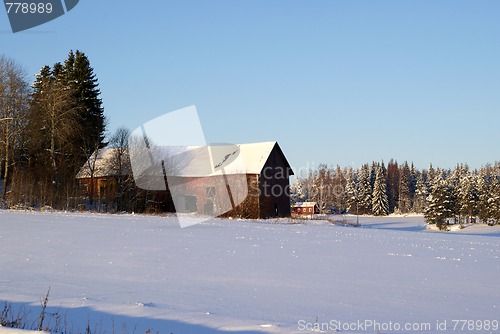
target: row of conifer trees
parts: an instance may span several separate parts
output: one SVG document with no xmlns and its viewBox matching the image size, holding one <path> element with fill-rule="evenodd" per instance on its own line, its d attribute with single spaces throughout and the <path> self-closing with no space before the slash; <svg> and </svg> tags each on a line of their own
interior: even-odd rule
<svg viewBox="0 0 500 334">
<path fill-rule="evenodd" d="M 324 164 L 320 165 L 306 176 L 298 179 L 291 187 L 292 201 L 304 201 L 308 200 L 317 202 L 321 211 L 348 212 L 355 214 L 387 215 L 393 213 L 419 213 L 424 214 L 428 223 L 446 226 L 449 222 L 464 223 L 479 221 L 494 224 L 500 221 L 500 163 L 485 166 L 473 171 L 465 164 L 459 164 L 453 169 L 435 168 L 431 165 L 428 169 L 419 170 L 406 162 L 400 165 L 395 161 L 391 160 L 386 167 L 384 163 L 365 164 L 359 168 L 331 168 Z"/>
</svg>

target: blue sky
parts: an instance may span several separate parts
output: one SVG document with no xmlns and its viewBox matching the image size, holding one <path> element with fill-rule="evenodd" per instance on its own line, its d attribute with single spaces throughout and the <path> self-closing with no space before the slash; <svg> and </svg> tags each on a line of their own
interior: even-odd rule
<svg viewBox="0 0 500 334">
<path fill-rule="evenodd" d="M 394 159 L 413 161 L 418 168 L 427 168 L 429 163 L 446 168 L 462 161 L 474 168 L 500 159 L 499 131 L 500 115 L 500 1 L 424 0 L 417 1 L 255 0 L 172 1 L 168 0 L 114 1 L 80 0 L 78 6 L 60 18 L 25 32 L 12 34 L 4 8 L 0 9 L 0 53 L 15 59 L 25 67 L 30 77 L 42 67 L 65 59 L 70 49 L 79 49 L 87 54 L 98 77 L 110 132 L 123 125 L 131 129 L 167 112 L 196 104 L 208 142 L 241 143 L 278 140 L 291 164 L 297 169 L 322 163 L 357 167 L 366 162 Z"/>
</svg>

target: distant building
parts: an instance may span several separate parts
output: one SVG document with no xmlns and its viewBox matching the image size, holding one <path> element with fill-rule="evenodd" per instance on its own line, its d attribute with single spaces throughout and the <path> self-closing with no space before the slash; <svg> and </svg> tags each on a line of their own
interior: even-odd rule
<svg viewBox="0 0 500 334">
<path fill-rule="evenodd" d="M 295 216 L 302 216 L 318 214 L 319 212 L 319 208 L 316 202 L 298 202 L 293 205 L 292 206 L 292 215 Z"/>
</svg>

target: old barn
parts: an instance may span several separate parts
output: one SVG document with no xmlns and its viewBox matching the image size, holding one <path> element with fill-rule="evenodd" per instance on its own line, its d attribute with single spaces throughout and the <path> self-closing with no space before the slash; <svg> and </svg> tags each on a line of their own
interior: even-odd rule
<svg viewBox="0 0 500 334">
<path fill-rule="evenodd" d="M 164 162 L 169 159 L 160 159 L 162 166 L 153 166 L 149 169 L 142 169 L 144 175 L 135 175 L 138 186 L 146 184 L 144 178 L 156 183 L 152 188 L 158 190 L 158 183 L 165 183 L 164 189 L 168 189 L 175 206 L 176 212 L 189 213 L 194 213 L 203 215 L 253 218 L 286 217 L 291 215 L 289 187 L 289 178 L 293 172 L 282 150 L 277 142 L 264 142 L 258 143 L 232 145 L 230 152 L 219 157 L 212 152 L 208 158 L 206 149 L 185 149 L 187 158 L 185 163 L 180 164 L 178 159 L 174 168 L 165 168 Z M 81 184 L 87 188 L 87 193 L 92 194 L 97 197 L 103 196 L 110 197 L 115 189 L 115 181 L 118 176 L 115 159 L 113 159 L 113 150 L 100 150 L 96 164 L 100 167 L 93 171 L 89 167 L 94 162 L 89 160 L 78 175 Z M 210 172 L 205 172 L 207 163 L 211 164 Z M 234 154 L 235 162 L 229 162 Z M 166 175 L 159 175 L 162 171 Z"/>
</svg>

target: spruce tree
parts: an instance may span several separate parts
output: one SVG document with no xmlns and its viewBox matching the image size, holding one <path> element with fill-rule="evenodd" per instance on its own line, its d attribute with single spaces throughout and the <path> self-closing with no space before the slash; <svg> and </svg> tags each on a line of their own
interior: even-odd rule
<svg viewBox="0 0 500 334">
<path fill-rule="evenodd" d="M 413 203 L 416 192 L 416 186 L 417 178 L 419 173 L 412 161 L 410 168 L 410 178 L 409 187 L 411 203 L 411 211 L 413 211 Z"/>
<path fill-rule="evenodd" d="M 453 171 L 449 170 L 448 173 L 449 175 L 447 179 L 447 182 L 450 187 L 451 191 L 451 197 L 450 199 L 451 203 L 451 207 L 452 213 L 455 219 L 455 222 L 461 222 L 460 212 L 461 214 L 460 205 L 461 207 L 460 200 L 460 184 L 462 179 L 466 176 L 466 172 L 462 164 L 457 164 Z"/>
<path fill-rule="evenodd" d="M 477 187 L 477 175 L 470 173 L 467 166 L 464 167 L 464 173 L 459 181 L 457 203 L 459 211 L 460 216 L 468 223 L 473 221 L 478 212 L 478 203 L 479 199 Z"/>
<path fill-rule="evenodd" d="M 357 174 L 352 168 L 348 168 L 346 175 L 346 187 L 345 191 L 347 196 L 347 211 L 353 214 L 357 214 L 359 204 L 358 195 L 358 187 Z"/>
<path fill-rule="evenodd" d="M 411 194 L 410 187 L 412 183 L 411 171 L 409 167 L 407 162 L 405 162 L 402 168 L 400 173 L 399 196 L 398 208 L 401 213 L 406 213 L 410 212 L 411 208 Z"/>
<path fill-rule="evenodd" d="M 413 211 L 416 213 L 423 213 L 426 205 L 426 199 L 429 194 L 429 189 L 427 184 L 426 179 L 427 174 L 425 170 L 417 174 L 416 182 L 416 186 L 415 195 L 413 206 Z"/>
<path fill-rule="evenodd" d="M 452 204 L 452 189 L 446 180 L 442 177 L 438 175 L 431 185 L 431 192 L 427 199 L 428 204 L 424 212 L 424 216 L 429 224 L 436 224 L 439 229 L 447 229 L 448 220 L 453 217 Z"/>
<path fill-rule="evenodd" d="M 491 225 L 497 225 L 500 221 L 500 166 L 497 162 L 493 168 L 489 187 L 488 210 L 488 217 L 489 215 L 488 223 Z"/>
<path fill-rule="evenodd" d="M 347 207 L 348 196 L 346 190 L 346 173 L 338 165 L 334 173 L 332 183 L 332 187 L 331 191 L 333 196 L 333 203 L 334 207 L 341 211 L 345 211 Z"/>
<path fill-rule="evenodd" d="M 360 171 L 358 183 L 358 190 L 359 212 L 362 214 L 370 214 L 372 209 L 372 196 L 373 190 L 371 184 L 371 178 L 370 167 L 366 164 L 362 166 Z"/>
<path fill-rule="evenodd" d="M 436 179 L 437 175 L 439 174 L 435 169 L 431 163 L 429 167 L 428 173 L 428 178 L 429 183 L 433 183 L 431 182 Z"/>
<path fill-rule="evenodd" d="M 75 53 L 71 50 L 64 64 L 64 69 L 63 73 L 74 96 L 79 115 L 84 136 L 77 138 L 80 148 L 84 154 L 88 156 L 90 152 L 105 145 L 104 138 L 105 138 L 106 120 L 104 114 L 98 81 L 93 69 L 87 56 L 82 52 L 78 50 Z"/>
<path fill-rule="evenodd" d="M 388 164 L 387 169 L 387 188 L 389 207 L 389 211 L 390 213 L 394 212 L 397 206 L 399 199 L 399 192 L 400 174 L 400 170 L 397 162 L 391 159 Z"/>
<path fill-rule="evenodd" d="M 477 190 L 478 194 L 477 211 L 478 217 L 483 223 L 487 223 L 489 219 L 490 215 L 489 205 L 490 185 L 490 176 L 488 167 L 482 167 L 479 171 L 477 178 Z"/>
<path fill-rule="evenodd" d="M 386 185 L 386 178 L 383 172 L 383 168 L 379 166 L 376 170 L 376 176 L 375 180 L 372 201 L 372 210 L 374 215 L 381 216 L 386 216 L 389 212 Z"/>
</svg>

